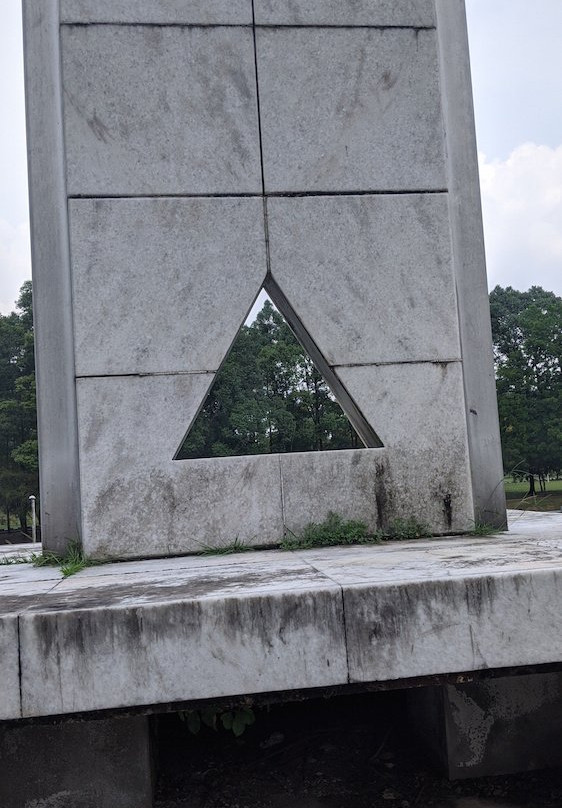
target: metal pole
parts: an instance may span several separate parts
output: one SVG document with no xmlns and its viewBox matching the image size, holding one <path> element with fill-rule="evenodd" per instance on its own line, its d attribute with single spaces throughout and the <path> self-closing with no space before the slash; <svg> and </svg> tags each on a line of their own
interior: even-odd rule
<svg viewBox="0 0 562 808">
<path fill-rule="evenodd" d="M 33 494 L 29 498 L 31 503 L 32 523 L 32 543 L 36 543 L 37 540 L 36 535 L 36 498 Z"/>
</svg>

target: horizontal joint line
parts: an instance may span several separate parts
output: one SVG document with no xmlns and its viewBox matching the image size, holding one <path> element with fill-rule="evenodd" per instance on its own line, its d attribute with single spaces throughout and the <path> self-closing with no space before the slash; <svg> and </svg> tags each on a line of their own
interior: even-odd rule
<svg viewBox="0 0 562 808">
<path fill-rule="evenodd" d="M 275 198 L 284 198 L 326 196 L 336 197 L 339 196 L 370 196 L 403 195 L 441 194 L 449 192 L 445 187 L 440 189 L 417 189 L 395 190 L 365 190 L 343 191 L 306 191 L 284 192 L 270 192 L 265 194 L 266 197 Z"/>
<path fill-rule="evenodd" d="M 139 378 L 163 376 L 181 376 L 204 375 L 213 375 L 218 371 L 214 370 L 193 370 L 187 371 L 184 370 L 180 371 L 166 371 L 144 372 L 120 373 L 110 373 L 76 374 L 76 380 L 81 379 L 119 378 Z"/>
<path fill-rule="evenodd" d="M 363 30 L 402 30 L 421 31 L 426 30 L 431 31 L 436 29 L 436 25 L 394 25 L 372 24 L 332 24 L 312 23 L 308 24 L 304 23 L 256 23 L 256 29 L 324 29 L 339 30 L 337 29 L 352 30 L 356 29 Z"/>
<path fill-rule="evenodd" d="M 237 193 L 233 192 L 217 193 L 173 193 L 151 194 L 72 194 L 68 195 L 68 200 L 139 199 L 175 199 L 252 198 L 291 198 L 314 197 L 379 196 L 422 195 L 435 195 L 449 193 L 447 188 L 439 189 L 422 189 L 388 190 L 318 191 L 272 192 L 245 192 Z"/>
<path fill-rule="evenodd" d="M 411 365 L 426 364 L 439 365 L 457 363 L 461 363 L 463 359 L 457 358 L 447 358 L 443 359 L 421 359 L 371 362 L 345 363 L 330 365 L 330 367 L 334 370 L 341 368 L 368 367 L 390 366 L 403 365 Z"/>
<path fill-rule="evenodd" d="M 148 28 L 152 27 L 161 28 L 209 28 L 213 29 L 220 28 L 232 28 L 253 29 L 252 23 L 198 23 L 176 22 L 114 21 L 104 21 L 100 20 L 84 21 L 73 21 L 65 20 L 60 23 L 60 27 L 74 27 L 78 28 L 97 27 L 103 27 Z"/>
<path fill-rule="evenodd" d="M 377 30 L 384 31 L 388 30 L 429 31 L 437 30 L 435 25 L 399 25 L 365 24 L 301 23 L 256 23 L 255 26 L 252 22 L 226 23 L 213 23 L 170 21 L 118 21 L 96 20 L 85 21 L 81 20 L 62 20 L 60 23 L 61 27 L 91 27 L 95 26 L 102 27 L 152 27 L 204 29 L 229 28 L 277 30 L 297 29 L 362 30 Z"/>
</svg>

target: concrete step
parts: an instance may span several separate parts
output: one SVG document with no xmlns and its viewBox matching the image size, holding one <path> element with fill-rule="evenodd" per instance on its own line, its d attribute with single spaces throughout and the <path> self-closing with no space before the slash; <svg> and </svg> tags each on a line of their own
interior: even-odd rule
<svg viewBox="0 0 562 808">
<path fill-rule="evenodd" d="M 562 660 L 561 604 L 562 592 L 562 519 L 559 514 L 517 515 L 513 532 L 489 537 L 456 537 L 293 552 L 267 551 L 228 556 L 199 556 L 103 564 L 64 579 L 57 568 L 26 565 L 0 566 L 0 718 L 38 717 L 258 693 L 394 680 L 487 669 L 548 664 Z"/>
</svg>

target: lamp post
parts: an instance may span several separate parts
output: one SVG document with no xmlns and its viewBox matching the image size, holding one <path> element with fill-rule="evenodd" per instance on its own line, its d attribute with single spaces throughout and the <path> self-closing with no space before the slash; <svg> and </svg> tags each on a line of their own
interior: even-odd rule
<svg viewBox="0 0 562 808">
<path fill-rule="evenodd" d="M 37 539 L 36 536 L 36 498 L 33 494 L 29 498 L 31 503 L 32 525 L 32 543 L 36 543 Z"/>
</svg>

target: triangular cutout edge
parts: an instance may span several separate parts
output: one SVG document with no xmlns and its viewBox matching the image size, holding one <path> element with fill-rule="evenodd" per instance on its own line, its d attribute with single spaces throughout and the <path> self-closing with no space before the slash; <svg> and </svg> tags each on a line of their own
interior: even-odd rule
<svg viewBox="0 0 562 808">
<path fill-rule="evenodd" d="M 249 313 L 237 333 L 175 455 L 174 460 L 306 451 L 325 451 L 333 449 L 379 448 L 383 445 L 378 436 L 364 417 L 345 387 L 327 362 L 274 279 L 268 276 L 255 298 Z M 301 430 L 296 439 L 294 430 L 289 443 L 269 413 L 269 424 L 265 427 L 264 414 L 269 406 L 275 408 L 275 399 L 268 390 L 268 399 L 264 398 L 267 368 L 260 373 L 256 354 L 254 360 L 256 367 L 245 363 L 244 351 L 246 347 L 240 341 L 263 341 L 263 334 L 254 333 L 256 329 L 268 330 L 267 317 L 273 318 L 269 324 L 283 344 L 270 343 L 273 357 L 261 354 L 261 362 L 274 361 L 275 351 L 288 351 L 289 362 L 294 361 L 298 370 L 290 394 L 293 410 L 278 414 L 287 421 L 297 421 Z M 321 403 L 323 423 L 316 412 L 312 425 L 303 419 L 299 390 L 311 405 Z M 236 386 L 236 382 L 255 385 L 253 400 L 246 389 L 246 411 L 234 400 L 237 394 L 228 388 Z M 314 388 L 314 402 L 306 388 L 305 378 Z M 222 432 L 218 420 L 213 427 L 212 418 L 223 419 Z M 244 436 L 253 416 L 253 428 Z M 211 441 L 213 437 L 225 438 L 225 442 Z M 349 432 L 349 439 L 346 444 L 344 424 Z M 228 429 L 224 429 L 225 418 L 230 420 Z M 300 402 L 301 414 L 294 410 Z M 225 382 L 225 373 L 230 373 L 230 379 Z M 308 436 L 307 440 L 302 436 L 306 431 Z"/>
</svg>

